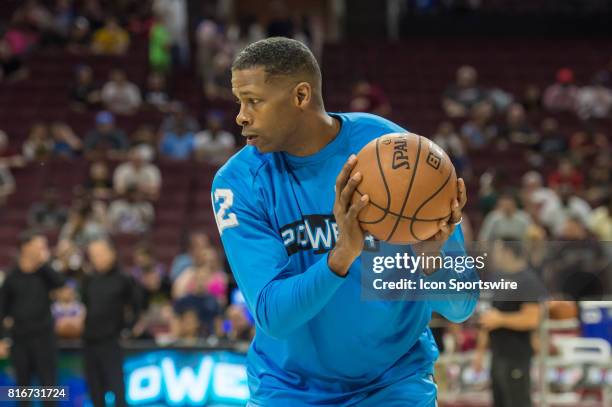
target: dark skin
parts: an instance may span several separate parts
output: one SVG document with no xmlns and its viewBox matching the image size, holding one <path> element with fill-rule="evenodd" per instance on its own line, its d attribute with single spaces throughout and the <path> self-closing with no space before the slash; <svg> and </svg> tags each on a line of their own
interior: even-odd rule
<svg viewBox="0 0 612 407">
<path fill-rule="evenodd" d="M 268 75 L 263 67 L 255 67 L 247 69 L 232 70 L 232 91 L 240 105 L 240 110 L 236 117 L 237 124 L 242 127 L 242 135 L 247 137 L 247 143 L 256 147 L 260 153 L 278 152 L 282 151 L 295 156 L 307 156 L 318 152 L 336 137 L 340 129 L 339 121 L 328 115 L 324 109 L 320 81 L 305 73 L 292 76 Z M 336 195 L 333 210 L 339 233 L 336 245 L 328 257 L 328 265 L 333 272 L 344 277 L 348 272 L 350 266 L 362 252 L 364 243 L 364 233 L 358 222 L 358 214 L 369 202 L 369 197 L 365 194 L 357 203 L 351 203 L 352 196 L 362 179 L 362 174 L 358 172 L 350 176 L 351 172 L 357 161 L 357 156 L 351 155 L 343 167 L 336 180 Z M 440 222 L 440 231 L 429 240 L 439 249 L 452 233 L 456 224 L 461 218 L 461 211 L 467 200 L 463 179 L 458 179 L 458 196 L 453 203 L 451 219 Z"/>
</svg>

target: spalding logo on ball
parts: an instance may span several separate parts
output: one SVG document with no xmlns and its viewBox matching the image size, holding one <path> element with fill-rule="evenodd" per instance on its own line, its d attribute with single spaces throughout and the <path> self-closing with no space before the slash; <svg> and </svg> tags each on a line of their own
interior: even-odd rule
<svg viewBox="0 0 612 407">
<path fill-rule="evenodd" d="M 455 170 L 448 155 L 437 145 L 424 137 L 410 133 L 392 133 L 380 137 L 368 143 L 357 155 L 358 161 L 352 173 L 361 172 L 363 179 L 353 197 L 353 201 L 357 201 L 363 194 L 369 194 L 370 202 L 360 213 L 359 220 L 363 229 L 378 239 L 397 244 L 410 244 L 429 239 L 439 230 L 439 222 L 450 218 L 452 201 L 457 195 L 457 179 Z"/>
</svg>

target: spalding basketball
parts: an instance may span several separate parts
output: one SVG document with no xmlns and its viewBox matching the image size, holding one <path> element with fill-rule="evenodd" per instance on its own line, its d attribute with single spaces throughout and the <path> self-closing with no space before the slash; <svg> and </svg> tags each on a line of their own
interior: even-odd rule
<svg viewBox="0 0 612 407">
<path fill-rule="evenodd" d="M 439 230 L 439 222 L 450 218 L 453 199 L 457 198 L 457 179 L 455 170 L 448 155 L 435 143 L 421 136 L 410 133 L 392 133 L 380 137 L 367 144 L 357 155 L 358 161 L 351 174 L 359 172 L 364 176 L 353 197 L 355 203 L 363 194 L 368 194 L 370 202 L 360 213 L 359 220 L 363 229 L 378 239 L 397 244 L 410 244 L 429 239 Z"/>
</svg>

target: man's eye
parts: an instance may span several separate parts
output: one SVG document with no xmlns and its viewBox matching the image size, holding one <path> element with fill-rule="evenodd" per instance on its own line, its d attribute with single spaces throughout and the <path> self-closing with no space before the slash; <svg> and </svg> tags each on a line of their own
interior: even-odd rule
<svg viewBox="0 0 612 407">
<path fill-rule="evenodd" d="M 248 100 L 250 104 L 254 105 L 259 103 L 260 101 L 260 99 L 249 98 L 251 99 Z"/>
</svg>

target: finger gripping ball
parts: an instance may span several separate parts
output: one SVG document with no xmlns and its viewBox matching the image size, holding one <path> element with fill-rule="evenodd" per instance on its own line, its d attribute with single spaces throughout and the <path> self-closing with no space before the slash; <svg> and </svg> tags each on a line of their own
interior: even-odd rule
<svg viewBox="0 0 612 407">
<path fill-rule="evenodd" d="M 363 178 L 352 198 L 355 203 L 365 194 L 369 195 L 370 203 L 359 213 L 359 220 L 363 229 L 378 239 L 397 244 L 410 244 L 429 239 L 439 230 L 439 221 L 450 219 L 452 200 L 457 197 L 457 181 L 455 169 L 448 155 L 437 145 L 430 140 L 412 133 L 391 133 L 372 140 L 358 154 L 358 160 L 351 174 L 361 172 Z"/>
</svg>

